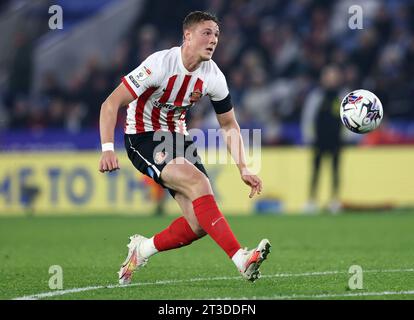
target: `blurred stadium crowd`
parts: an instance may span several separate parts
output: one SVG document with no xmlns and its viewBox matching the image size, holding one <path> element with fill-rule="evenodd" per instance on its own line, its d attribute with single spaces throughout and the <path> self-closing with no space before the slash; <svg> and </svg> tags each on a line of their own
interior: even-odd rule
<svg viewBox="0 0 414 320">
<path fill-rule="evenodd" d="M 341 68 L 344 91 L 363 88 L 373 91 L 382 100 L 386 117 L 382 130 L 390 129 L 388 133 L 373 143 L 412 143 L 414 135 L 414 2 L 409 0 L 359 1 L 274 0 L 258 1 L 236 0 L 217 0 L 177 1 L 173 9 L 162 0 L 147 1 L 143 10 L 131 29 L 111 54 L 113 58 L 111 64 L 102 64 L 96 56 L 89 56 L 87 65 L 79 65 L 79 70 L 64 84 L 58 81 L 52 69 L 43 75 L 39 92 L 33 92 L 33 51 L 40 34 L 48 32 L 46 24 L 35 32 L 16 31 L 13 41 L 15 52 L 0 90 L 1 130 L 7 132 L 18 130 L 34 131 L 63 128 L 69 132 L 98 129 L 100 104 L 120 82 L 120 78 L 134 68 L 151 53 L 180 44 L 182 36 L 181 23 L 187 13 L 193 10 L 207 10 L 216 14 L 221 20 L 221 31 L 218 48 L 213 58 L 227 77 L 229 88 L 236 106 L 237 116 L 242 128 L 263 128 L 262 143 L 269 145 L 290 145 L 303 143 L 300 124 L 304 103 L 312 89 L 318 86 L 321 70 L 328 64 L 336 64 Z M 213 110 L 207 100 L 203 101 L 189 113 L 189 126 L 207 129 L 217 127 Z M 363 30 L 351 30 L 348 25 L 350 6 L 359 2 L 363 8 Z M 14 1 L 3 1 L 0 10 L 6 10 Z M 38 20 L 47 19 L 44 14 L 37 14 Z M 118 121 L 123 128 L 123 115 Z"/>
</svg>

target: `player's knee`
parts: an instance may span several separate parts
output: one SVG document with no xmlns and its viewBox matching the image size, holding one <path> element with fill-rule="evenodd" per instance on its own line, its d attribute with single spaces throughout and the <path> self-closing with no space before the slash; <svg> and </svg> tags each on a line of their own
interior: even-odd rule
<svg viewBox="0 0 414 320">
<path fill-rule="evenodd" d="M 206 194 L 211 193 L 211 189 L 209 180 L 207 178 L 202 172 L 198 171 L 197 172 L 193 172 L 188 178 L 188 191 L 193 194 L 192 198 L 197 196 L 198 195 L 202 195 Z"/>
<path fill-rule="evenodd" d="M 208 183 L 208 180 L 204 174 L 198 170 L 193 170 L 189 176 L 188 178 L 190 183 L 194 184 L 198 184 L 203 185 Z"/>
</svg>

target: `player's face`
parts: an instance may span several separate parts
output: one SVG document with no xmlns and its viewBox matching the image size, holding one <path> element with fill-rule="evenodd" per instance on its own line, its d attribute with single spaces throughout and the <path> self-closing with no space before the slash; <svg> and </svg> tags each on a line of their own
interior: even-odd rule
<svg viewBox="0 0 414 320">
<path fill-rule="evenodd" d="M 210 21 L 203 21 L 195 25 L 189 32 L 189 44 L 194 53 L 199 56 L 201 61 L 206 61 L 211 59 L 216 47 L 218 43 L 219 32 L 219 28 L 217 24 L 213 21 L 209 20 Z"/>
</svg>

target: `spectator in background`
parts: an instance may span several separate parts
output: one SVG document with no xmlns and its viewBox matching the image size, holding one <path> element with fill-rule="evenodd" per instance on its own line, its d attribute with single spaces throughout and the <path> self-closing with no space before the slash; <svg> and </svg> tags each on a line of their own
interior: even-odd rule
<svg viewBox="0 0 414 320">
<path fill-rule="evenodd" d="M 9 124 L 8 122 L 9 127 L 14 128 L 12 129 L 18 130 L 25 129 L 28 124 L 29 120 L 29 102 L 26 98 L 20 97 L 18 97 L 13 105 L 11 111 L 10 109 Z"/>
<path fill-rule="evenodd" d="M 9 71 L 8 88 L 9 91 L 7 95 L 6 104 L 13 105 L 18 98 L 25 98 L 29 96 L 32 85 L 33 63 L 33 45 L 29 35 L 30 34 L 20 31 L 14 35 L 13 45 L 15 49 L 15 53 L 11 62 Z"/>
<path fill-rule="evenodd" d="M 335 213 L 339 211 L 341 206 L 338 198 L 340 181 L 339 170 L 339 163 L 342 144 L 341 137 L 341 125 L 339 115 L 339 110 L 342 94 L 341 90 L 342 80 L 342 72 L 337 65 L 327 65 L 322 71 L 320 85 L 311 92 L 306 100 L 303 112 L 302 121 L 302 125 L 305 141 L 312 143 L 313 151 L 312 174 L 311 178 L 309 200 L 305 207 L 305 212 L 311 212 L 316 211 L 317 207 L 316 202 L 316 193 L 318 182 L 322 157 L 326 155 L 330 157 L 332 162 L 332 180 L 331 201 L 328 208 L 331 212 Z"/>
<path fill-rule="evenodd" d="M 300 136 L 300 118 L 309 87 L 317 86 L 321 69 L 328 64 L 340 65 L 343 69 L 344 87 L 350 90 L 361 88 L 371 89 L 380 98 L 384 106 L 388 106 L 384 111 L 391 124 L 402 120 L 409 122 L 414 121 L 414 5 L 406 0 L 340 0 L 335 2 L 324 0 L 267 1 L 225 1 L 221 0 L 205 1 L 184 1 L 174 5 L 174 11 L 161 0 L 152 0 L 144 2 L 145 8 L 141 11 L 152 13 L 138 16 L 133 28 L 124 34 L 122 39 L 110 54 L 112 61 L 101 65 L 98 57 L 84 57 L 84 61 L 74 73 L 78 79 L 60 75 L 58 68 L 52 69 L 56 74 L 46 74 L 39 93 L 32 82 L 34 48 L 43 42 L 38 40 L 42 32 L 35 32 L 38 28 L 20 26 L 29 32 L 17 31 L 11 47 L 13 55 L 6 63 L 8 72 L 1 77 L 6 82 L 2 93 L 4 106 L 3 128 L 12 131 L 19 127 L 25 128 L 24 124 L 11 125 L 21 120 L 30 122 L 32 117 L 38 118 L 38 112 L 30 111 L 38 105 L 30 94 L 41 97 L 40 105 L 54 116 L 45 118 L 44 129 L 59 125 L 56 116 L 58 109 L 53 103 L 55 97 L 63 100 L 65 115 L 65 130 L 69 132 L 80 132 L 84 130 L 96 130 L 99 107 L 111 88 L 119 82 L 120 77 L 151 52 L 173 46 L 183 38 L 175 24 L 181 12 L 210 8 L 224 18 L 221 36 L 222 45 L 215 54 L 215 61 L 222 71 L 230 76 L 228 84 L 234 94 L 234 102 L 238 107 L 236 111 L 243 127 L 261 128 L 264 134 L 262 142 L 267 145 L 296 144 L 301 139 L 293 139 L 288 128 L 293 128 L 295 137 Z M 363 30 L 351 30 L 348 25 L 349 14 L 348 10 L 351 5 L 359 5 L 363 8 L 364 26 Z M 196 112 L 201 112 L 203 116 L 193 114 L 200 127 L 208 129 L 215 117 L 208 104 L 205 109 L 200 106 Z M 261 106 L 258 116 L 255 104 L 251 104 L 251 97 L 259 95 L 260 101 L 270 102 Z M 409 138 L 414 137 L 412 131 L 397 129 Z M 39 26 L 46 26 L 42 15 Z M 52 36 L 58 34 L 48 29 Z M 164 19 L 156 19 L 152 17 L 168 17 Z M 25 99 L 25 111 L 21 108 Z M 0 8 L 6 9 L 2 2 Z M 47 12 L 42 9 L 35 12 Z"/>
</svg>

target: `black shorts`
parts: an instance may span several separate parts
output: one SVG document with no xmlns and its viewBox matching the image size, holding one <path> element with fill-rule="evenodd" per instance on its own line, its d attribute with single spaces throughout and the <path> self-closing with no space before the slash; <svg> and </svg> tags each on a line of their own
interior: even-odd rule
<svg viewBox="0 0 414 320">
<path fill-rule="evenodd" d="M 205 169 L 201 162 L 201 158 L 198 156 L 196 147 L 191 137 L 177 133 L 167 132 L 148 132 L 137 134 L 124 134 L 125 145 L 128 156 L 135 168 L 144 174 L 150 177 L 156 182 L 168 190 L 174 198 L 175 191 L 165 186 L 162 181 L 160 175 L 165 166 L 173 159 L 180 157 L 184 158 L 194 165 L 203 173 L 208 177 Z"/>
</svg>

